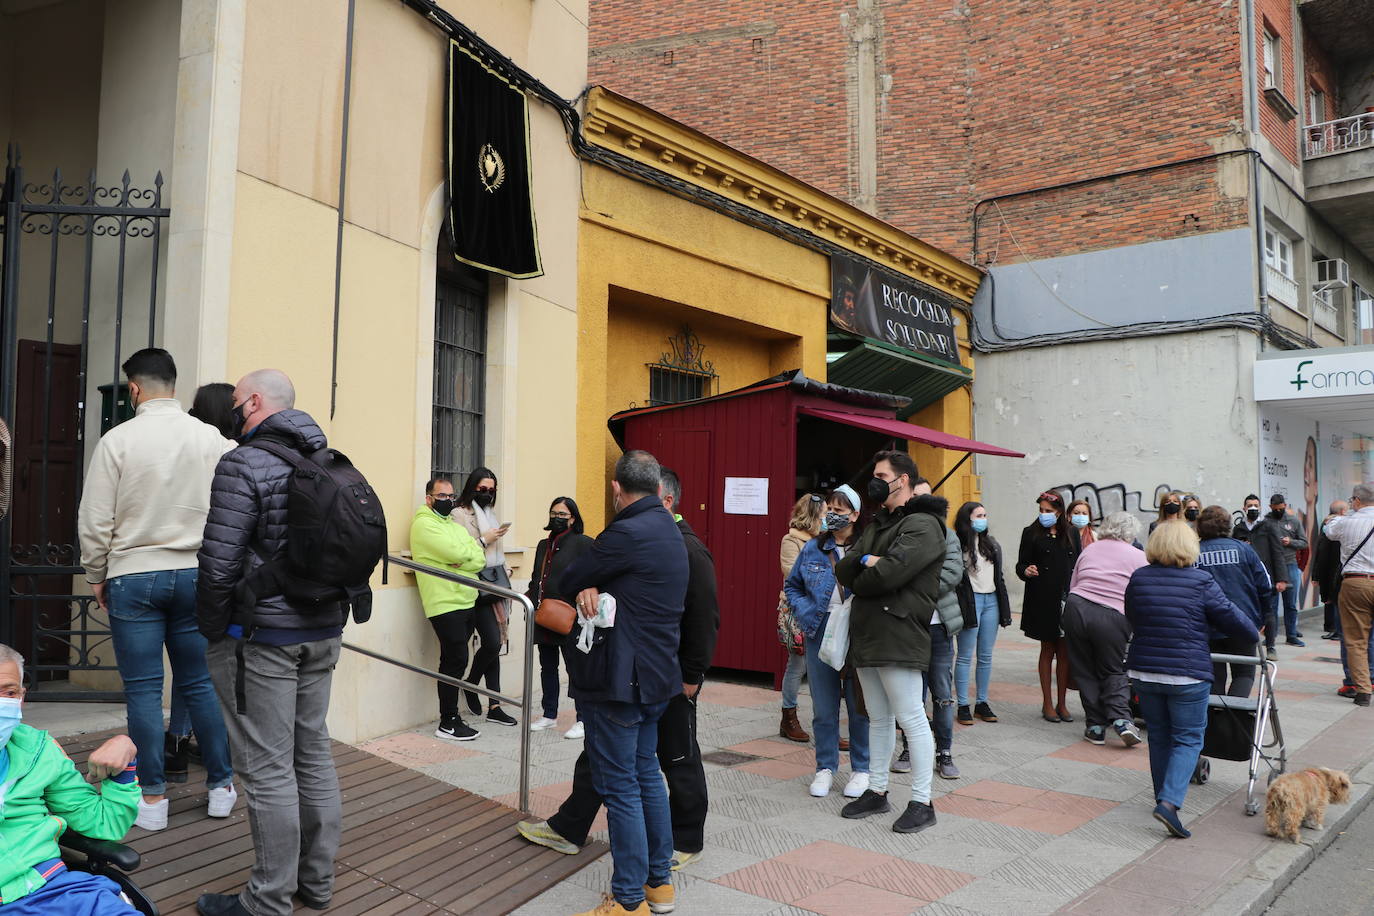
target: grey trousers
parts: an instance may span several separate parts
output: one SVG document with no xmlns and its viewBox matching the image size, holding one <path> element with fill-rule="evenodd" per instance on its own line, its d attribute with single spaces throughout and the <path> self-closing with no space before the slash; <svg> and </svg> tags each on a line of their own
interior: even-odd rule
<svg viewBox="0 0 1374 916">
<path fill-rule="evenodd" d="M 235 700 L 236 640 L 224 639 L 210 644 L 207 655 L 212 678 L 224 714 L 235 772 L 244 787 L 256 859 L 240 901 L 253 916 L 286 916 L 292 912 L 292 896 L 297 890 L 313 900 L 328 901 L 332 895 L 335 856 L 340 842 L 342 819 L 340 792 L 326 724 L 333 670 L 339 658 L 341 637 L 278 647 L 250 643 L 245 646 L 246 715 L 237 714 Z"/>
<path fill-rule="evenodd" d="M 1065 605 L 1061 623 L 1067 643 L 1071 671 L 1077 684 L 1087 726 L 1110 726 L 1118 719 L 1132 720 L 1129 705 L 1130 688 L 1124 660 L 1132 629 L 1123 613 L 1071 593 Z"/>
</svg>

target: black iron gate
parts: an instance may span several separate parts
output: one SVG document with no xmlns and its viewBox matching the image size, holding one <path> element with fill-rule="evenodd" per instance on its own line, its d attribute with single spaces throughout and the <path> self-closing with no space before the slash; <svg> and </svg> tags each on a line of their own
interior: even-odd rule
<svg viewBox="0 0 1374 916">
<path fill-rule="evenodd" d="M 17 148 L 10 146 L 0 196 L 0 418 L 10 441 L 5 458 L 12 465 L 8 512 L 0 521 L 0 640 L 26 655 L 31 699 L 120 699 L 121 690 L 73 683 L 73 672 L 116 670 L 107 618 L 85 587 L 76 532 L 76 516 L 90 441 L 128 414 L 127 395 L 120 376 L 121 353 L 155 344 L 161 236 L 170 210 L 163 206 L 161 172 L 150 188 L 133 187 L 127 170 L 118 186 L 99 186 L 93 171 L 84 184 L 66 185 L 59 169 L 48 182 L 25 183 Z M 92 416 L 89 405 L 97 397 L 101 410 Z"/>
</svg>

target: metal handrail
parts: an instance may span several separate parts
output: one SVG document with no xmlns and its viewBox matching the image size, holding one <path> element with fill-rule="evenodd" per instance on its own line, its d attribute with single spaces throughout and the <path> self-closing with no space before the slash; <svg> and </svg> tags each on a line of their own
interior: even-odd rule
<svg viewBox="0 0 1374 916">
<path fill-rule="evenodd" d="M 522 696 L 510 697 L 469 682 L 399 660 L 344 641 L 343 647 L 357 653 L 465 690 L 470 690 L 490 699 L 521 706 L 519 757 L 520 764 L 518 798 L 520 811 L 530 815 L 530 717 L 532 710 L 534 604 L 526 595 L 479 579 L 471 579 L 446 569 L 431 566 L 393 555 L 383 557 L 383 584 L 387 584 L 389 568 L 392 564 L 417 572 L 473 588 L 482 592 L 517 602 L 525 608 L 526 622 L 524 645 L 524 665 L 522 673 Z"/>
</svg>

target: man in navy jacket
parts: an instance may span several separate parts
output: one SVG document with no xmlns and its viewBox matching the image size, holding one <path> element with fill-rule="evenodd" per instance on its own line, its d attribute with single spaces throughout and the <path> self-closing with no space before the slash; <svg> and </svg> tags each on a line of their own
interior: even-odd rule
<svg viewBox="0 0 1374 916">
<path fill-rule="evenodd" d="M 593 784 L 606 803 L 613 863 L 612 893 L 616 901 L 609 914 L 646 912 L 645 900 L 656 906 L 671 906 L 675 898 L 670 880 L 673 840 L 668 800 L 657 762 L 657 724 L 671 699 L 683 691 L 677 654 L 689 569 L 683 538 L 673 518 L 659 501 L 660 466 L 651 454 L 634 449 L 617 461 L 611 490 L 617 514 L 592 547 L 563 572 L 562 590 L 577 595 L 577 610 L 584 619 L 595 617 L 601 591 L 616 598 L 616 622 L 583 658 L 575 649 L 570 669 L 571 693 L 579 702 L 586 731 L 585 746 L 591 763 Z"/>
</svg>

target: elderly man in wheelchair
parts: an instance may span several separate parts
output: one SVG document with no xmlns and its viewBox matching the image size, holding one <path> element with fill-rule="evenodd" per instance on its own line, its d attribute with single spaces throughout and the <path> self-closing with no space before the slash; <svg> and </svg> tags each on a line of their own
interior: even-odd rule
<svg viewBox="0 0 1374 916">
<path fill-rule="evenodd" d="M 90 754 L 85 778 L 48 733 L 21 724 L 23 659 L 17 651 L 0 643 L 0 916 L 129 916 L 139 910 L 107 874 L 119 875 L 109 865 L 126 870 L 137 866 L 137 853 L 117 844 L 135 820 L 140 795 L 135 769 L 136 745 L 126 736 L 114 736 Z M 68 870 L 58 846 L 85 852 L 87 870 Z"/>
</svg>

